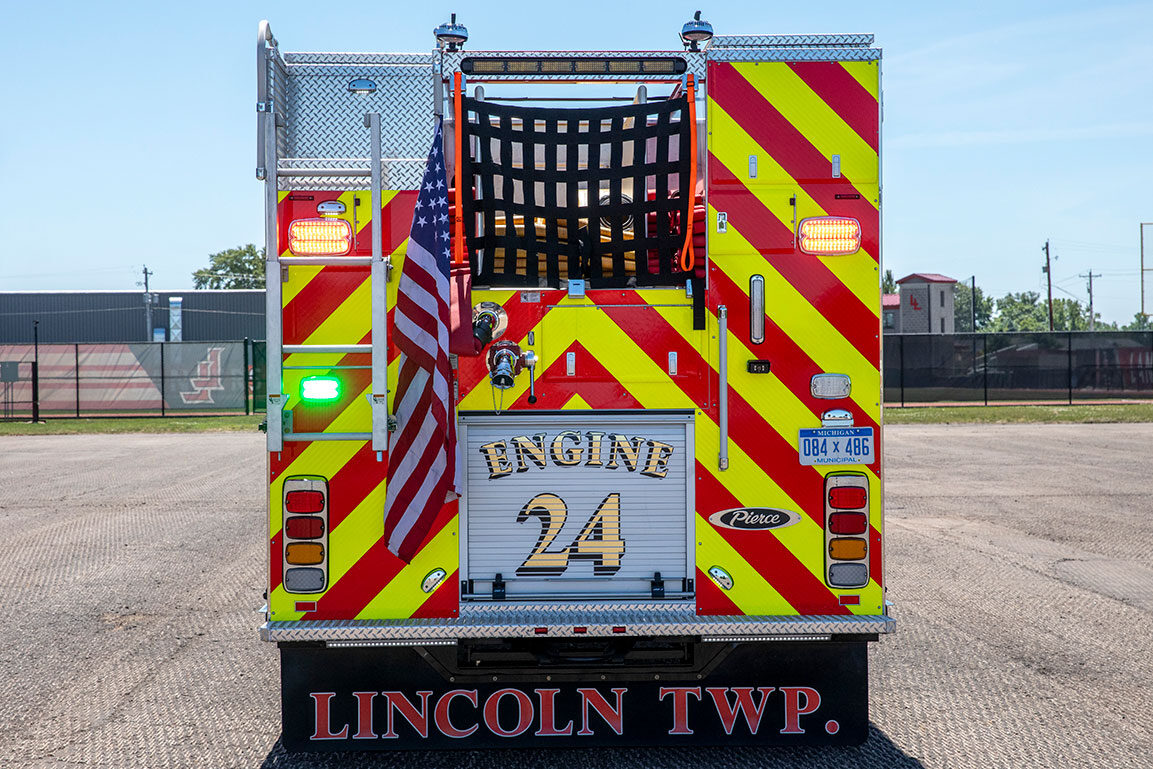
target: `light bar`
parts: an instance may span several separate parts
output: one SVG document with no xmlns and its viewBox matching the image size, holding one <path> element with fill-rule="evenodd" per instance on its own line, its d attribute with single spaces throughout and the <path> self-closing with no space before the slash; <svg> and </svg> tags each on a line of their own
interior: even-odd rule
<svg viewBox="0 0 1153 769">
<path fill-rule="evenodd" d="M 340 381 L 337 377 L 318 376 L 304 378 L 301 382 L 301 400 L 312 402 L 325 402 L 337 400 L 341 397 L 341 390 Z"/>
<path fill-rule="evenodd" d="M 798 246 L 803 253 L 828 256 L 853 254 L 861 248 L 861 226 L 857 219 L 846 217 L 825 216 L 802 219 L 798 226 Z"/>
<path fill-rule="evenodd" d="M 292 221 L 289 227 L 289 237 L 288 248 L 292 254 L 300 256 L 344 255 L 350 251 L 352 243 L 352 231 L 349 221 L 332 218 L 312 218 Z"/>
<path fill-rule="evenodd" d="M 539 58 L 517 57 L 466 57 L 461 62 L 461 71 L 469 75 L 560 75 L 564 74 L 581 75 L 680 75 L 688 69 L 685 60 L 678 57 L 663 57 L 626 59 L 606 58 L 569 58 L 557 57 Z"/>
</svg>

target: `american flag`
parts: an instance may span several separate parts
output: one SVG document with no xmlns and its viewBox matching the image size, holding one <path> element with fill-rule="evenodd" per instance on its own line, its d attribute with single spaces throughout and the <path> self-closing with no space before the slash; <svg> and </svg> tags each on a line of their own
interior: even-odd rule
<svg viewBox="0 0 1153 769">
<path fill-rule="evenodd" d="M 406 256 L 399 281 L 394 323 L 400 356 L 399 380 L 394 403 L 399 429 L 390 448 L 384 522 L 388 549 L 406 562 L 410 562 L 445 502 L 453 497 L 456 471 L 455 421 L 450 400 L 449 326 L 451 245 L 447 179 L 442 152 L 442 129 L 439 120 L 415 208 Z"/>
</svg>

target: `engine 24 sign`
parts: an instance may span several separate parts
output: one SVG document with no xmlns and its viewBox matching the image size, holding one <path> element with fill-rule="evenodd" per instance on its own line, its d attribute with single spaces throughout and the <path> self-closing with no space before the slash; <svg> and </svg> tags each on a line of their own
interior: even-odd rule
<svg viewBox="0 0 1153 769">
<path fill-rule="evenodd" d="M 664 581 L 690 578 L 688 537 L 691 505 L 686 438 L 691 423 L 682 415 L 629 416 L 627 420 L 602 417 L 592 423 L 586 415 L 554 414 L 534 422 L 490 415 L 465 417 L 467 529 L 463 572 L 472 592 L 482 595 L 500 582 L 509 598 L 594 593 L 647 595 L 657 572 Z"/>
</svg>

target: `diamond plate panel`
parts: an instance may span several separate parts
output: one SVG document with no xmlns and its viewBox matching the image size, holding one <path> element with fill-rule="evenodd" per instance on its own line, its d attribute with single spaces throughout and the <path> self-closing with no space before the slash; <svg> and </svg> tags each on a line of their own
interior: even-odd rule
<svg viewBox="0 0 1153 769">
<path fill-rule="evenodd" d="M 716 35 L 708 45 L 708 49 L 752 47 L 758 48 L 773 47 L 819 47 L 823 48 L 847 46 L 852 47 L 870 47 L 874 41 L 874 34 L 835 34 L 829 35 L 809 34 L 802 35 Z"/>
<path fill-rule="evenodd" d="M 442 52 L 442 72 L 449 73 L 459 70 L 462 60 L 467 57 L 500 56 L 538 58 L 574 58 L 595 59 L 618 58 L 675 57 L 685 59 L 687 66 L 687 72 L 695 75 L 698 80 L 704 78 L 706 67 L 706 54 L 702 52 L 693 53 L 681 50 L 665 51 L 474 51 Z M 618 82 L 624 81 L 669 80 L 670 75 L 637 75 L 618 74 L 614 75 L 582 75 L 581 80 Z M 483 74 L 470 76 L 472 81 L 540 81 L 555 80 L 557 76 L 541 75 L 499 75 Z"/>
<path fill-rule="evenodd" d="M 286 159 L 351 159 L 367 168 L 367 160 L 354 160 L 369 155 L 369 134 L 362 121 L 367 112 L 380 112 L 382 128 L 382 154 L 388 159 L 385 189 L 412 189 L 419 181 L 433 130 L 433 102 L 432 57 L 427 54 L 286 54 L 286 82 L 282 113 L 287 137 L 282 166 L 304 167 Z M 293 189 L 332 188 L 332 178 L 315 178 L 290 180 Z M 360 78 L 372 79 L 378 88 L 373 94 L 355 94 L 348 91 L 348 82 Z M 348 177 L 340 177 L 342 188 L 347 188 Z M 366 188 L 369 182 L 365 179 L 354 188 Z"/>
<path fill-rule="evenodd" d="M 430 640 L 455 640 L 471 638 L 492 638 L 541 637 L 537 628 L 547 628 L 547 637 L 632 636 L 688 636 L 766 639 L 781 636 L 890 633 L 895 629 L 895 620 L 888 616 L 784 616 L 698 617 L 691 604 L 612 604 L 596 606 L 494 603 L 462 606 L 459 619 L 304 621 L 266 622 L 260 629 L 261 638 L 267 641 L 344 641 L 411 642 L 415 644 Z M 584 628 L 586 633 L 574 633 L 574 627 Z M 613 632 L 623 626 L 624 632 Z"/>
<path fill-rule="evenodd" d="M 282 190 L 304 191 L 311 190 L 370 190 L 370 161 L 369 157 L 357 158 L 290 158 L 281 159 L 278 166 L 278 188 Z M 390 158 L 382 160 L 382 190 L 415 190 L 423 177 L 426 158 Z M 331 176 L 292 176 L 291 171 L 298 169 L 345 169 L 364 169 L 364 175 L 358 176 L 335 175 Z"/>
<path fill-rule="evenodd" d="M 736 62 L 744 61 L 765 62 L 864 61 L 881 60 L 881 49 L 871 48 L 846 48 L 722 48 L 708 51 L 708 60 L 713 61 Z"/>
</svg>

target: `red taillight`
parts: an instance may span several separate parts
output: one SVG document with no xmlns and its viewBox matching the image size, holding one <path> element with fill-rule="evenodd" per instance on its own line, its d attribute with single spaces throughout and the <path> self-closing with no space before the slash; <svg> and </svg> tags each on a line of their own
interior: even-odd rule
<svg viewBox="0 0 1153 769">
<path fill-rule="evenodd" d="M 858 509 L 865 506 L 867 499 L 867 489 L 860 487 L 855 487 L 844 486 L 830 488 L 828 498 L 830 507 L 837 509 Z"/>
<path fill-rule="evenodd" d="M 854 253 L 859 250 L 861 243 L 861 227 L 859 221 L 853 218 L 833 216 L 822 216 L 803 219 L 798 226 L 798 246 L 802 252 L 817 255 L 845 255 Z"/>
<path fill-rule="evenodd" d="M 285 496 L 285 510 L 290 513 L 317 513 L 323 511 L 325 502 L 324 494 L 319 491 L 305 491 L 290 491 Z"/>
<path fill-rule="evenodd" d="M 292 254 L 300 256 L 338 255 L 346 254 L 351 250 L 352 232 L 349 222 L 334 218 L 314 218 L 292 221 L 289 227 L 289 250 Z"/>
<path fill-rule="evenodd" d="M 835 513 L 829 516 L 828 527 L 831 533 L 839 535 L 855 535 L 864 534 L 868 528 L 868 520 L 864 513 Z"/>
<path fill-rule="evenodd" d="M 289 538 L 298 539 L 315 539 L 323 536 L 324 526 L 323 518 L 318 517 L 307 516 L 303 517 L 293 517 L 286 520 L 286 534 Z"/>
</svg>

